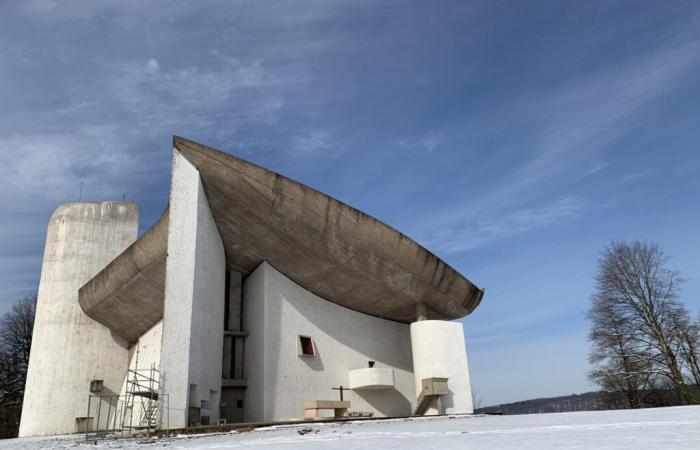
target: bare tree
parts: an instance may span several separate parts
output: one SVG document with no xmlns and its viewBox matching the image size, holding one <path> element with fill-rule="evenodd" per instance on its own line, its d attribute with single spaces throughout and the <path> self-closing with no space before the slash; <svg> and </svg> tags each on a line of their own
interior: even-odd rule
<svg viewBox="0 0 700 450">
<path fill-rule="evenodd" d="M 696 387 L 700 390 L 700 317 L 693 321 L 686 309 L 681 309 L 676 318 L 677 324 L 680 353 L 682 364 L 690 374 L 692 380 Z"/>
<path fill-rule="evenodd" d="M 645 397 L 650 391 L 652 380 L 652 364 L 631 336 L 629 325 L 622 317 L 617 314 L 610 301 L 603 297 L 594 296 L 592 309 L 588 312 L 588 317 L 592 324 L 589 339 L 594 346 L 588 360 L 594 365 L 594 369 L 589 373 L 589 378 L 601 387 L 603 394 L 602 400 L 606 408 L 638 408 L 643 406 Z"/>
<path fill-rule="evenodd" d="M 17 302 L 0 320 L 0 437 L 15 437 L 18 431 L 30 352 L 36 304 L 36 294 L 32 294 Z"/>
<path fill-rule="evenodd" d="M 590 358 L 595 362 L 605 361 L 603 379 L 608 380 L 617 372 L 627 380 L 644 381 L 633 378 L 638 376 L 661 381 L 665 378 L 677 392 L 682 402 L 692 404 L 697 403 L 684 377 L 682 362 L 679 358 L 682 347 L 682 329 L 679 317 L 683 316 L 685 309 L 679 301 L 679 285 L 683 280 L 679 273 L 667 268 L 668 257 L 658 245 L 636 241 L 631 243 L 613 242 L 603 250 L 596 279 L 596 291 L 593 297 L 593 306 L 589 315 L 593 323 L 591 338 L 595 348 Z"/>
<path fill-rule="evenodd" d="M 482 400 L 478 393 L 478 392 L 474 386 L 472 385 L 471 389 L 472 401 L 473 409 L 475 410 L 480 409 L 483 407 Z"/>
</svg>

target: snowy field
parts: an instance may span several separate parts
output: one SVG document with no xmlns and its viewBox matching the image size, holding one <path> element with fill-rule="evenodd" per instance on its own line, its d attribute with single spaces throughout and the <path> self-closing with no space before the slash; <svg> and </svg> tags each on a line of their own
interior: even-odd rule
<svg viewBox="0 0 700 450">
<path fill-rule="evenodd" d="M 98 448 L 161 449 L 232 449 L 241 448 L 312 449 L 322 448 L 351 449 L 401 449 L 405 450 L 433 448 L 446 449 L 543 449 L 556 448 L 579 449 L 700 449 L 700 406 L 637 410 L 567 413 L 532 415 L 423 418 L 322 424 L 310 424 L 262 428 L 251 432 L 177 437 L 150 442 L 138 441 L 105 441 L 98 443 Z M 17 439 L 0 441 L 0 449 L 42 449 L 95 448 L 74 435 L 53 438 Z"/>
</svg>

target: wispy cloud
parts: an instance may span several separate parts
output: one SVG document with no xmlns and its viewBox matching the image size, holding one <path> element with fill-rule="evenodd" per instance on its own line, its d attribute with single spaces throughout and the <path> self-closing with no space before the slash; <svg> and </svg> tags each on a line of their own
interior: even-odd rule
<svg viewBox="0 0 700 450">
<path fill-rule="evenodd" d="M 462 202 L 440 208 L 413 225 L 414 233 L 423 243 L 438 251 L 453 253 L 484 246 L 501 239 L 508 238 L 532 228 L 540 228 L 576 216 L 585 205 L 585 198 L 558 200 L 549 207 L 530 207 L 538 198 L 558 192 L 566 186 L 591 176 L 609 167 L 615 148 L 615 142 L 640 125 L 646 107 L 661 96 L 680 89 L 693 80 L 700 67 L 700 38 L 694 34 L 661 42 L 647 54 L 632 61 L 623 60 L 614 65 L 582 74 L 546 91 L 526 96 L 515 102 L 509 112 L 497 111 L 493 114 L 505 116 L 507 121 L 494 119 L 492 133 L 508 135 L 515 130 L 529 129 L 529 133 L 523 133 L 521 148 L 508 149 L 510 154 L 519 156 L 516 165 L 501 177 L 494 178 L 489 189 L 476 196 L 466 194 Z M 484 221 L 483 216 L 501 218 Z M 431 232 L 436 226 L 441 232 Z"/>
<path fill-rule="evenodd" d="M 583 212 L 586 203 L 582 200 L 575 198 L 563 198 L 550 205 L 538 208 L 511 211 L 499 216 L 494 216 L 473 221 L 470 213 L 466 217 L 456 211 L 450 223 L 445 224 L 435 232 L 418 239 L 430 248 L 442 253 L 448 254 L 461 252 L 485 246 L 493 242 L 509 238 L 536 229 L 545 227 L 563 220 L 570 220 Z"/>
<path fill-rule="evenodd" d="M 444 142 L 445 138 L 443 134 L 434 131 L 418 137 L 399 139 L 396 144 L 403 149 L 415 151 L 422 151 L 431 153 L 440 146 Z"/>
<path fill-rule="evenodd" d="M 321 130 L 299 135 L 299 127 L 278 124 L 291 116 L 284 110 L 289 99 L 305 91 L 314 79 L 314 58 L 334 43 L 330 38 L 316 39 L 303 30 L 334 15 L 339 5 L 322 5 L 303 13 L 295 6 L 238 3 L 234 9 L 215 2 L 182 3 L 164 8 L 149 2 L 61 2 L 34 0 L 4 8 L 0 41 L 0 56 L 5 60 L 25 61 L 0 70 L 0 197 L 4 210 L 2 228 L 0 301 L 10 301 L 22 284 L 28 291 L 36 288 L 46 222 L 52 210 L 60 203 L 77 200 L 83 182 L 83 200 L 139 199 L 140 203 L 159 200 L 153 211 L 142 211 L 142 217 L 159 213 L 167 187 L 169 138 L 173 134 L 186 135 L 220 147 L 242 151 L 288 149 L 297 144 L 312 153 L 330 150 L 330 133 Z M 34 264 L 33 270 L 17 263 L 20 253 Z M 46 32 L 39 47 L 32 38 Z M 104 32 L 94 31 L 99 22 Z M 29 34 L 9 30 L 32 30 Z"/>
<path fill-rule="evenodd" d="M 223 57 L 215 51 L 212 56 L 214 64 L 203 67 L 192 65 L 168 66 L 152 58 L 144 62 L 138 61 L 115 64 L 107 81 L 108 86 L 107 95 L 112 103 L 120 104 L 137 122 L 178 125 L 188 123 L 210 128 L 212 112 L 226 110 L 226 115 L 242 117 L 268 118 L 276 113 L 283 104 L 281 96 L 293 89 L 300 89 L 309 79 L 298 67 L 287 71 L 280 67 L 270 67 L 261 59 L 244 60 Z"/>
<path fill-rule="evenodd" d="M 573 178 L 571 182 L 576 182 L 584 179 L 594 175 L 597 173 L 602 171 L 610 166 L 611 162 L 605 162 L 596 165 L 591 168 L 586 170 L 581 174 Z"/>
<path fill-rule="evenodd" d="M 16 204 L 13 199 L 27 200 L 25 196 L 32 196 L 34 205 L 41 200 L 55 202 L 70 198 L 77 198 L 79 184 L 82 180 L 90 190 L 90 198 L 98 198 L 114 194 L 115 186 L 122 185 L 120 181 L 133 182 L 144 172 L 139 169 L 141 159 L 118 144 L 121 131 L 115 127 L 87 125 L 68 131 L 58 131 L 29 135 L 5 136 L 0 142 L 0 197 L 4 204 Z"/>
<path fill-rule="evenodd" d="M 296 155 L 305 156 L 309 156 L 327 153 L 333 146 L 330 133 L 325 130 L 312 130 L 302 135 L 295 136 L 293 140 L 293 148 Z"/>
<path fill-rule="evenodd" d="M 674 40 L 665 43 L 645 57 L 632 62 L 621 62 L 618 67 L 584 75 L 567 83 L 544 96 L 537 104 L 538 115 L 535 139 L 532 145 L 535 151 L 529 161 L 510 177 L 508 185 L 499 190 L 495 195 L 505 196 L 526 186 L 547 181 L 610 149 L 613 142 L 639 125 L 640 113 L 652 101 L 665 94 L 681 88 L 691 79 L 700 62 L 700 40 L 694 38 L 680 44 Z"/>
</svg>

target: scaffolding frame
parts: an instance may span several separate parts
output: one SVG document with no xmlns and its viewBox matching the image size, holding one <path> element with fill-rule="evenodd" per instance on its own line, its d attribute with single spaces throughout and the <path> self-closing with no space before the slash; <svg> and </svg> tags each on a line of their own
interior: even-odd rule
<svg viewBox="0 0 700 450">
<path fill-rule="evenodd" d="M 161 391 L 160 371 L 154 362 L 148 369 L 138 369 L 139 349 L 137 346 L 135 365 L 133 369 L 129 368 L 126 375 L 126 387 L 124 395 L 117 395 L 89 394 L 85 429 L 85 440 L 94 440 L 112 437 L 120 437 L 131 436 L 144 432 L 148 436 L 157 431 L 164 431 L 169 432 L 169 396 Z M 105 403 L 107 411 L 105 417 L 102 410 Z M 96 421 L 92 410 L 96 406 Z M 165 415 L 165 425 L 161 422 Z"/>
</svg>

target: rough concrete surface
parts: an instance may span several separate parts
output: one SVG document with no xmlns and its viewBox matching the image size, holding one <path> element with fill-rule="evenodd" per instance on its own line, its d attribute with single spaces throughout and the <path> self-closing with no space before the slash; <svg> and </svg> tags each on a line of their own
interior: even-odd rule
<svg viewBox="0 0 700 450">
<path fill-rule="evenodd" d="M 134 342 L 157 322 L 162 319 L 165 281 L 165 267 L 169 218 L 169 212 L 167 208 L 160 219 L 135 242 L 80 289 L 79 293 L 80 305 L 84 312 L 130 342 Z"/>
<path fill-rule="evenodd" d="M 471 313 L 480 303 L 484 292 L 430 252 L 400 232 L 356 209 L 313 189 L 273 172 L 230 155 L 179 137 L 174 137 L 174 149 L 191 163 L 199 172 L 215 223 L 223 241 L 228 268 L 248 275 L 265 260 L 310 291 L 337 304 L 378 317 L 408 323 L 415 321 L 417 304 L 423 304 L 429 319 L 453 320 Z M 164 295 L 162 284 L 165 276 L 164 247 L 169 218 L 167 209 L 160 221 L 134 245 L 81 290 L 81 305 L 88 314 L 131 342 L 161 318 Z"/>
<path fill-rule="evenodd" d="M 78 303 L 78 289 L 136 239 L 138 223 L 138 207 L 133 203 L 125 202 L 66 203 L 56 210 L 49 221 L 38 295 L 38 301 L 20 430 L 20 436 L 26 436 L 74 432 L 75 418 L 86 415 L 90 381 L 96 379 L 104 380 L 105 392 L 119 393 L 127 364 L 127 342 L 84 314 Z"/>
</svg>

